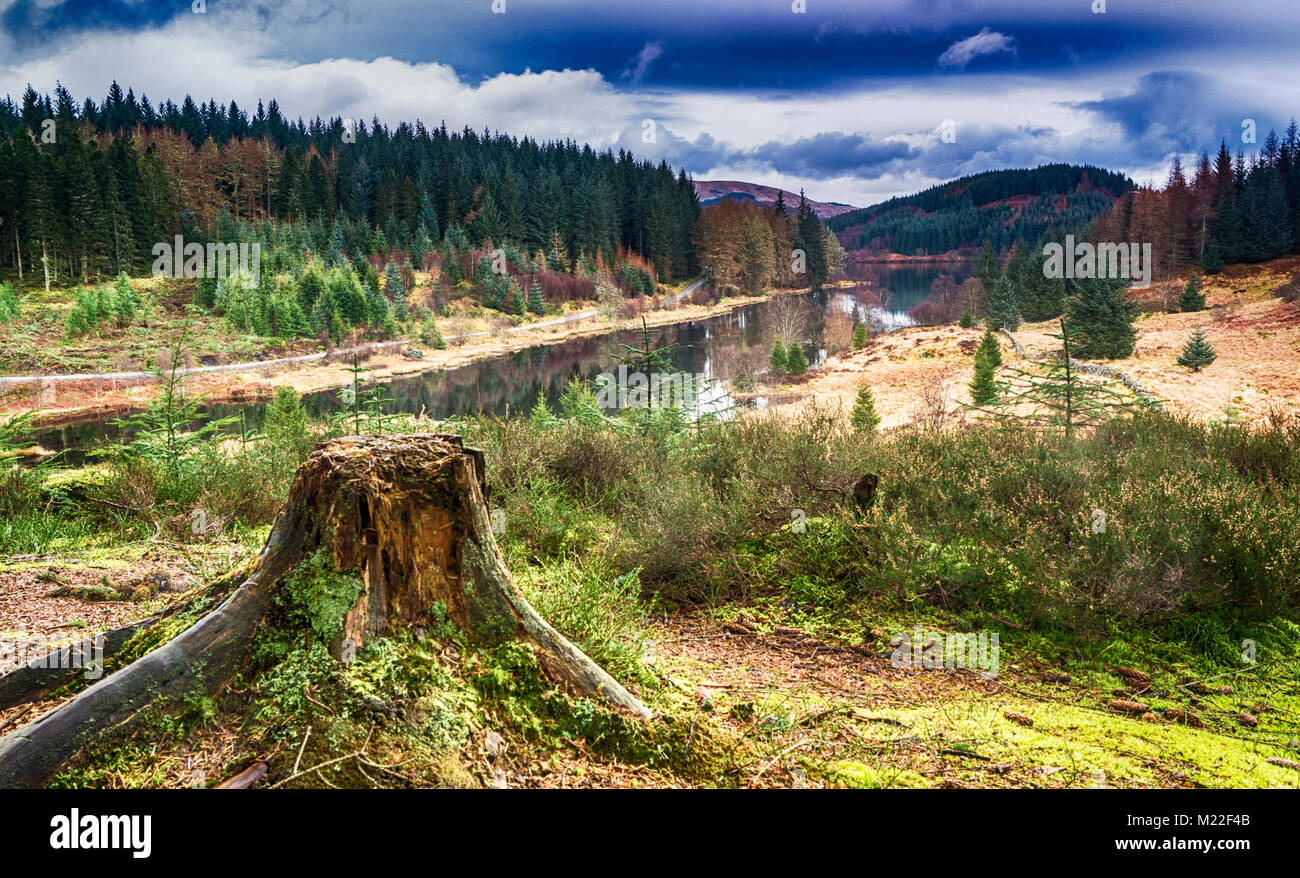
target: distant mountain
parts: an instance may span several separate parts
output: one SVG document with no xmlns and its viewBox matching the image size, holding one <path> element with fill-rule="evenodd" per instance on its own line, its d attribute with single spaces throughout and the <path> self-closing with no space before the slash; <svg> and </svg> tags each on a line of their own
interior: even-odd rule
<svg viewBox="0 0 1300 878">
<path fill-rule="evenodd" d="M 1036 168 L 995 171 L 964 177 L 909 196 L 895 198 L 867 208 L 839 213 L 826 222 L 845 249 L 910 255 L 920 252 L 932 255 L 962 248 L 979 246 L 986 238 L 1001 250 L 1019 241 L 1034 242 L 1049 229 L 1081 230 L 1110 211 L 1118 198 L 1136 187 L 1132 180 L 1122 174 L 1091 166 L 1052 164 Z"/>
<path fill-rule="evenodd" d="M 798 194 L 768 186 L 739 181 L 696 181 L 694 185 L 702 205 L 714 204 L 725 198 L 743 201 L 753 201 L 763 206 L 769 206 L 775 203 L 779 191 L 784 193 L 784 202 L 792 213 L 800 200 Z M 856 210 L 852 205 L 814 201 L 810 199 L 809 202 L 818 217 L 825 219 Z"/>
</svg>

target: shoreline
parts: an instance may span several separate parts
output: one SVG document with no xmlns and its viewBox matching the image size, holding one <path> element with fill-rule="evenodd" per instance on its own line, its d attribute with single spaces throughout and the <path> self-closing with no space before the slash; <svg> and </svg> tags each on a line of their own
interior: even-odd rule
<svg viewBox="0 0 1300 878">
<path fill-rule="evenodd" d="M 682 301 L 669 309 L 651 310 L 612 322 L 598 314 L 576 320 L 523 324 L 512 332 L 487 332 L 440 350 L 428 348 L 413 338 L 306 354 L 307 359 L 290 358 L 259 363 L 212 367 L 188 373 L 192 393 L 203 396 L 205 404 L 248 404 L 269 401 L 276 386 L 289 386 L 301 394 L 334 389 L 350 383 L 341 367 L 353 352 L 370 370 L 366 380 L 376 382 L 438 370 L 454 369 L 539 346 L 559 344 L 574 339 L 638 329 L 643 317 L 649 326 L 664 326 L 720 316 L 736 309 L 782 296 L 808 293 L 809 289 L 772 290 L 758 295 L 728 297 L 706 306 Z M 120 417 L 144 409 L 152 395 L 155 379 L 148 373 L 129 381 L 100 378 L 60 377 L 58 395 L 77 400 L 74 404 L 35 410 L 30 429 L 36 431 L 59 429 Z M 0 414 L 23 412 L 25 408 L 0 404 Z M 407 358 L 402 351 L 420 349 L 424 358 Z"/>
</svg>

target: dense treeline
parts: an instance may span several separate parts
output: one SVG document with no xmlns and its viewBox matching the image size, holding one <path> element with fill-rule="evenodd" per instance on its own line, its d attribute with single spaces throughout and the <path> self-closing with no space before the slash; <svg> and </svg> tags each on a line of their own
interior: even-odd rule
<svg viewBox="0 0 1300 878">
<path fill-rule="evenodd" d="M 1260 262 L 1300 250 L 1300 132 L 1294 119 L 1282 137 L 1270 130 L 1258 152 L 1248 157 L 1239 149 L 1234 157 L 1224 141 L 1213 159 L 1203 152 L 1189 181 L 1180 159 L 1175 157 L 1164 189 L 1143 188 L 1126 195 L 1099 233 L 1103 240 L 1152 242 L 1159 274 L 1167 275 L 1199 263 L 1207 272 L 1215 272 L 1234 262 Z"/>
<path fill-rule="evenodd" d="M 977 245 L 988 239 L 1000 250 L 1035 241 L 1053 226 L 1083 230 L 1112 207 L 1117 198 L 1132 190 L 1134 184 L 1124 175 L 1090 166 L 1055 164 L 1036 168 L 987 172 L 967 177 L 832 218 L 827 222 L 845 248 L 912 254 L 934 254 Z"/>
<path fill-rule="evenodd" d="M 466 129 L 460 133 L 403 122 L 395 128 L 340 119 L 289 122 L 273 99 L 250 115 L 235 103 L 164 102 L 157 108 L 114 83 L 100 105 L 87 98 L 80 106 L 61 85 L 52 98 L 28 88 L 20 101 L 0 100 L 0 266 L 20 274 L 49 272 L 53 280 L 143 272 L 152 264 L 152 247 L 181 233 L 187 241 L 260 241 L 271 248 L 288 241 L 296 250 L 347 256 L 352 262 L 374 255 L 382 264 L 401 250 L 418 269 L 453 229 L 463 231 L 467 245 L 509 242 L 529 254 L 544 252 L 552 265 L 617 265 L 621 251 L 651 264 L 659 280 L 680 279 L 696 270 L 691 234 L 700 208 L 693 187 L 683 171 L 569 142 L 544 143 Z"/>
<path fill-rule="evenodd" d="M 694 238 L 700 263 L 717 287 L 756 292 L 772 287 L 790 288 L 804 286 L 818 287 L 844 268 L 844 254 L 835 237 L 815 214 L 803 193 L 793 215 L 787 208 L 782 194 L 770 208 L 753 203 L 726 199 L 704 208 L 696 227 Z"/>
</svg>

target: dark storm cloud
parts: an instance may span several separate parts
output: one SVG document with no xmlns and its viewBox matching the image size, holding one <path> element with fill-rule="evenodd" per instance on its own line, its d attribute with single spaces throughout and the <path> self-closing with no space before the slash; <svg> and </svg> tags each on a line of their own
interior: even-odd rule
<svg viewBox="0 0 1300 878">
<path fill-rule="evenodd" d="M 903 141 L 881 141 L 860 133 L 822 132 L 790 143 L 770 142 L 748 153 L 753 160 L 763 163 L 782 173 L 813 178 L 823 178 L 852 175 L 870 179 L 878 177 L 886 170 L 896 166 L 898 162 L 915 158 L 920 152 Z"/>
<path fill-rule="evenodd" d="M 694 0 L 660 0 L 654 3 L 505 0 L 505 14 L 493 14 L 490 0 L 429 4 L 404 0 L 207 0 L 205 18 L 230 22 L 270 36 L 282 57 L 299 63 L 333 57 L 372 58 L 386 55 L 410 62 L 439 60 L 471 79 L 530 70 L 592 69 L 631 86 L 724 89 L 842 88 L 865 79 L 921 77 L 938 71 L 1061 70 L 1115 58 L 1137 44 L 1145 50 L 1196 42 L 1181 24 L 1114 13 L 1108 17 L 1077 15 L 1079 4 L 1021 3 L 968 4 L 889 0 L 867 4 L 845 0 L 810 0 L 805 14 L 793 14 L 789 0 L 701 3 Z M 0 0 L 0 28 L 20 50 L 60 37 L 100 30 L 136 31 L 160 27 L 192 13 L 189 0 Z"/>
<path fill-rule="evenodd" d="M 1240 144 L 1244 120 L 1253 120 L 1261 141 L 1268 128 L 1284 129 L 1290 113 L 1300 112 L 1300 106 L 1282 107 L 1269 103 L 1257 92 L 1230 87 L 1208 74 L 1184 70 L 1154 71 L 1140 77 L 1130 92 L 1075 104 L 1080 109 L 1094 112 L 1117 125 L 1124 134 L 1147 151 L 1162 154 L 1201 151 L 1225 139 L 1231 146 Z"/>
<path fill-rule="evenodd" d="M 629 133 L 619 144 L 636 154 L 663 156 L 673 165 L 683 167 L 693 174 L 705 174 L 712 168 L 744 166 L 807 179 L 826 179 L 849 176 L 876 179 L 920 155 L 920 151 L 902 141 L 877 140 L 864 133 L 824 132 L 791 142 L 769 141 L 752 148 L 741 148 L 716 140 L 706 132 L 691 140 L 661 129 L 655 145 L 648 145 L 640 141 L 639 131 Z"/>
<path fill-rule="evenodd" d="M 125 29 L 132 30 L 158 27 L 166 24 L 177 16 L 193 14 L 190 3 L 173 0 L 67 0 L 54 4 L 42 3 L 35 0 L 18 0 L 0 12 L 0 29 L 16 39 L 32 43 L 42 43 L 63 34 L 104 29 Z"/>
</svg>

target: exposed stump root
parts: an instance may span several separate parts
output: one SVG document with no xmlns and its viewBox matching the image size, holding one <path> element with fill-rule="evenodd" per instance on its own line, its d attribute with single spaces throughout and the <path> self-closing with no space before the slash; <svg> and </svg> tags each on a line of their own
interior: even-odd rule
<svg viewBox="0 0 1300 878">
<path fill-rule="evenodd" d="M 530 643 L 546 675 L 584 695 L 598 696 L 641 717 L 650 716 L 641 703 L 537 614 L 512 582 L 494 539 L 485 494 L 482 453 L 464 447 L 459 436 L 441 433 L 394 437 L 346 437 L 321 444 L 296 473 L 289 497 L 249 575 L 220 606 L 174 638 L 83 691 L 67 703 L 0 741 L 0 787 L 34 787 L 46 782 L 70 758 L 103 732 L 126 722 L 159 699 L 216 694 L 246 666 L 254 633 L 272 608 L 278 588 L 299 563 L 324 548 L 339 571 L 354 571 L 363 586 L 330 650 L 338 657 L 349 640 L 356 647 L 403 626 L 433 626 L 432 607 L 439 602 L 471 642 L 486 646 L 512 639 Z"/>
</svg>

